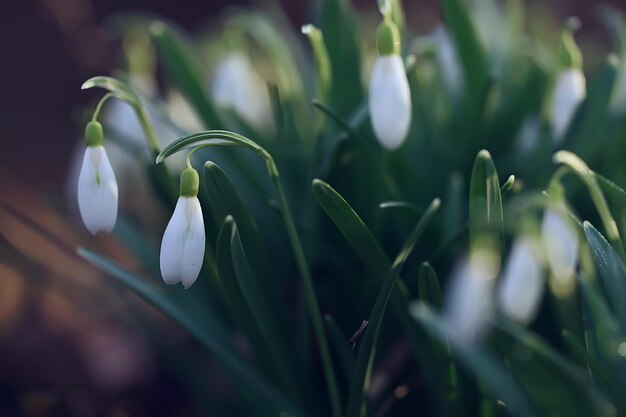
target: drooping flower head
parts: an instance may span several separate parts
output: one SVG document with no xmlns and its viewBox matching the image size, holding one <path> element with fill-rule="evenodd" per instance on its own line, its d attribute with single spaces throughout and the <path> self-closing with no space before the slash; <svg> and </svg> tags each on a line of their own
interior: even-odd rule
<svg viewBox="0 0 626 417">
<path fill-rule="evenodd" d="M 180 195 L 173 213 L 164 233 L 161 245 L 160 258 L 160 268 L 163 279 L 166 284 L 171 285 L 181 282 L 186 289 L 192 286 L 198 277 L 202 266 L 205 249 L 205 232 L 203 218 L 200 203 L 197 197 L 199 185 L 199 176 L 195 169 L 188 167 L 183 171 L 180 181 Z"/>
<path fill-rule="evenodd" d="M 574 25 L 570 24 L 562 31 L 560 40 L 558 61 L 559 69 L 554 89 L 552 100 L 551 114 L 552 126 L 552 134 L 556 143 L 560 143 L 563 139 L 569 127 L 577 109 L 586 96 L 586 81 L 582 69 L 582 55 L 574 39 L 572 32 Z"/>
<path fill-rule="evenodd" d="M 86 149 L 81 170 L 79 176 L 77 194 L 80 214 L 87 229 L 94 235 L 100 231 L 111 232 L 116 222 L 118 207 L 118 188 L 116 179 L 103 144 L 103 130 L 101 124 L 96 121 L 92 121 L 87 124 L 85 133 Z"/>
<path fill-rule="evenodd" d="M 376 137 L 381 145 L 389 150 L 394 150 L 400 147 L 406 138 L 411 122 L 411 94 L 402 59 L 400 55 L 400 37 L 397 26 L 387 16 L 378 28 L 376 35 L 379 56 L 374 65 L 371 78 L 369 92 L 369 110 L 373 129 Z"/>
<path fill-rule="evenodd" d="M 531 237 L 523 236 L 518 238 L 514 243 L 499 284 L 497 301 L 500 308 L 509 318 L 521 324 L 527 324 L 535 317 L 544 291 L 545 283 L 543 275 L 543 266 L 537 242 Z"/>
</svg>

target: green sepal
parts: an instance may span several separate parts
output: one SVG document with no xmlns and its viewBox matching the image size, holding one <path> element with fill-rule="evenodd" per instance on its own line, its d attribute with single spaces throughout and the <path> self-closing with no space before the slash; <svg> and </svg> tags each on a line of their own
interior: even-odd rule
<svg viewBox="0 0 626 417">
<path fill-rule="evenodd" d="M 85 129 L 85 142 L 88 147 L 102 146 L 103 142 L 103 129 L 101 124 L 97 121 L 90 121 L 87 125 Z"/>
<path fill-rule="evenodd" d="M 193 168 L 189 167 L 182 171 L 180 182 L 180 197 L 195 197 L 198 195 L 199 185 L 199 173 Z"/>
<path fill-rule="evenodd" d="M 558 64 L 561 68 L 568 69 L 572 68 L 575 69 L 581 69 L 583 61 L 582 54 L 573 36 L 573 31 L 576 27 L 575 24 L 568 24 L 561 32 L 559 43 Z"/>
<path fill-rule="evenodd" d="M 398 55 L 400 51 L 400 36 L 399 31 L 395 23 L 394 23 L 389 19 L 385 19 L 378 27 L 376 34 L 376 40 L 378 52 L 380 56 Z"/>
</svg>

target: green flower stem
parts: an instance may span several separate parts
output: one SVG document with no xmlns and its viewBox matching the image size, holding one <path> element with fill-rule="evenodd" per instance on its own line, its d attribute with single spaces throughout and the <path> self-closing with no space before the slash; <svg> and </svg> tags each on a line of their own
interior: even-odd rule
<svg viewBox="0 0 626 417">
<path fill-rule="evenodd" d="M 328 391 L 330 397 L 332 413 L 333 417 L 341 417 L 341 410 L 338 387 L 329 349 L 328 341 L 324 332 L 321 315 L 310 274 L 308 265 L 301 242 L 298 236 L 294 222 L 290 212 L 285 194 L 282 186 L 277 168 L 271 156 L 265 151 L 261 149 L 260 154 L 266 162 L 269 174 L 277 194 L 279 206 L 293 250 L 296 261 L 302 277 L 305 302 L 311 318 L 320 354 Z"/>
<path fill-rule="evenodd" d="M 155 155 L 159 154 L 161 150 L 155 133 L 151 123 L 145 110 L 140 104 L 139 106 L 133 106 L 143 131 L 145 135 L 149 145 Z"/>
<path fill-rule="evenodd" d="M 92 117 L 92 121 L 97 121 L 98 118 L 102 108 L 105 102 L 110 98 L 115 96 L 113 93 L 109 92 L 101 98 L 97 105 Z"/>
</svg>

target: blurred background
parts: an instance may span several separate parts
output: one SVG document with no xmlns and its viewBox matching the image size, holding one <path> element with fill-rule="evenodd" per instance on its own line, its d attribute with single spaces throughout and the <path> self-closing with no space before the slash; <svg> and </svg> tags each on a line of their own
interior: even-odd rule
<svg viewBox="0 0 626 417">
<path fill-rule="evenodd" d="M 91 237 L 82 227 L 65 195 L 66 183 L 76 145 L 82 134 L 81 115 L 85 108 L 93 108 L 101 93 L 80 91 L 82 82 L 92 76 L 108 74 L 120 63 L 120 40 L 107 29 L 107 20 L 118 13 L 139 12 L 165 17 L 192 33 L 203 29 L 228 7 L 249 5 L 248 1 L 136 0 L 3 0 L 0 4 L 0 209 L 0 416 L 182 416 L 211 415 L 214 399 L 192 392 L 197 369 L 205 369 L 202 384 L 209 384 L 213 396 L 232 395 L 208 358 L 198 350 L 198 361 L 193 369 L 185 369 L 181 362 L 171 360 L 182 343 L 191 354 L 197 349 L 191 339 L 128 292 L 104 284 L 106 278 L 73 254 L 76 245 L 95 247 L 131 268 L 137 268 L 110 236 Z M 606 32 L 602 29 L 594 9 L 600 2 L 585 0 L 536 0 L 527 2 L 529 21 L 558 28 L 558 23 L 574 14 L 582 20 L 582 28 L 577 36 L 585 56 L 586 70 L 591 71 L 609 48 Z M 440 22 L 437 0 L 405 0 L 406 16 L 413 34 L 427 34 Z M 283 1 L 283 6 L 294 28 L 310 22 L 318 5 L 315 1 Z M 361 0 L 353 2 L 364 15 L 375 10 L 375 0 Z M 624 0 L 610 0 L 601 2 L 624 8 Z M 309 48 L 305 38 L 294 40 Z M 146 329 L 146 321 L 155 326 Z"/>
</svg>

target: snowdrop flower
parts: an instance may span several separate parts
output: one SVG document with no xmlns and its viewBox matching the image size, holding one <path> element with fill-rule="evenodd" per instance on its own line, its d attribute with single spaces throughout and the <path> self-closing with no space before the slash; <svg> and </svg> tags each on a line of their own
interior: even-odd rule
<svg viewBox="0 0 626 417">
<path fill-rule="evenodd" d="M 103 145 L 103 133 L 101 124 L 96 121 L 92 121 L 87 124 L 85 135 L 85 139 L 87 146 L 79 176 L 77 194 L 79 209 L 83 222 L 90 233 L 95 234 L 100 231 L 111 232 L 116 222 L 118 207 L 118 190 L 117 181 Z"/>
<path fill-rule="evenodd" d="M 369 110 L 373 128 L 375 135 L 382 146 L 389 150 L 394 150 L 400 147 L 406 138 L 411 122 L 411 95 L 402 58 L 399 54 L 400 38 L 397 27 L 387 16 L 377 29 L 377 45 L 379 56 L 374 65 L 370 82 L 369 95 Z"/>
<path fill-rule="evenodd" d="M 560 70 L 557 77 L 552 100 L 552 107 L 551 111 L 552 121 L 552 132 L 554 140 L 558 143 L 562 141 L 566 132 L 579 105 L 584 99 L 586 95 L 586 81 L 582 69 L 582 55 L 575 42 L 570 29 L 565 29 L 561 35 L 561 40 L 559 60 Z"/>
<path fill-rule="evenodd" d="M 492 312 L 493 302 L 493 294 L 495 278 L 500 267 L 500 260 L 497 254 L 491 251 L 480 249 L 474 251 L 470 257 L 459 265 L 453 273 L 451 283 L 446 295 L 445 312 L 444 316 L 452 334 L 458 336 L 460 342 L 478 338 L 482 335 L 485 325 L 489 319 Z"/>
<path fill-rule="evenodd" d="M 541 301 L 544 289 L 544 280 L 540 253 L 536 243 L 530 237 L 520 237 L 515 242 L 504 270 L 498 290 L 498 304 L 502 311 L 511 319 L 521 324 L 527 324 L 534 318 Z"/>
<path fill-rule="evenodd" d="M 571 221 L 565 218 L 563 213 L 554 208 L 548 208 L 544 214 L 541 229 L 541 235 L 549 266 L 555 281 L 565 284 L 572 281 L 577 263 L 579 245 L 578 240 L 578 236 L 571 223 Z"/>
<path fill-rule="evenodd" d="M 160 266 L 162 277 L 166 284 L 171 285 L 181 282 L 187 290 L 196 280 L 202 267 L 205 248 L 205 234 L 202 211 L 198 198 L 199 176 L 195 169 L 188 167 L 182 173 L 180 183 L 180 195 L 173 214 L 167 226 L 162 240 L 160 254 Z"/>
<path fill-rule="evenodd" d="M 233 52 L 220 59 L 214 72 L 211 84 L 211 90 L 213 99 L 219 106 L 233 109 L 247 122 L 254 127 L 266 131 L 273 129 L 271 106 L 265 82 L 257 73 L 247 55 L 240 52 Z"/>
</svg>

